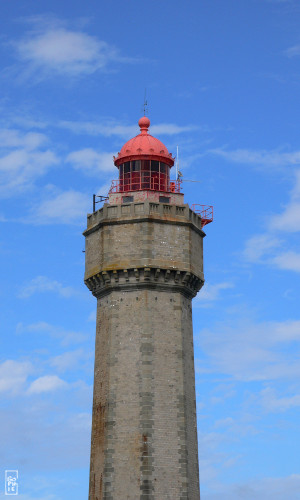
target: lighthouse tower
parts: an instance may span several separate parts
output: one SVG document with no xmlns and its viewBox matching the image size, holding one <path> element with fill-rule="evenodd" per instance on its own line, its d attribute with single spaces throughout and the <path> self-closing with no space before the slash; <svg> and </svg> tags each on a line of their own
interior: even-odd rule
<svg viewBox="0 0 300 500">
<path fill-rule="evenodd" d="M 119 172 L 118 180 L 113 181 L 108 200 L 101 209 L 94 212 L 87 217 L 85 283 L 97 299 L 97 313 L 89 500 L 200 500 L 199 486 L 192 317 L 191 301 L 203 285 L 203 224 L 210 221 L 189 208 L 180 189 L 180 181 L 170 181 L 170 170 L 174 163 L 174 159 L 163 143 L 149 134 L 150 120 L 144 116 L 139 121 L 140 133 L 125 144 L 113 161 Z"/>
</svg>

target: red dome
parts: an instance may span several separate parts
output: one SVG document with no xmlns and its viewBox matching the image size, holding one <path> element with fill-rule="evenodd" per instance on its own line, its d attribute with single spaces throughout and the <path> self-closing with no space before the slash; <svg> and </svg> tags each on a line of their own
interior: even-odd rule
<svg viewBox="0 0 300 500">
<path fill-rule="evenodd" d="M 114 157 L 114 162 L 116 166 L 128 161 L 139 159 L 152 159 L 164 162 L 170 166 L 174 166 L 174 160 L 171 153 L 169 153 L 165 145 L 159 140 L 148 133 L 148 129 L 150 125 L 150 120 L 145 116 L 140 119 L 138 123 L 140 127 L 141 133 L 124 144 L 117 156 L 118 157 Z"/>
</svg>

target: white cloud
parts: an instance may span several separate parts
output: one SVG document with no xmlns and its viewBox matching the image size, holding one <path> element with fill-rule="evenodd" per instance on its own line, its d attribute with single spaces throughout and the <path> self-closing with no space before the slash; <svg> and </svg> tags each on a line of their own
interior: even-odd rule
<svg viewBox="0 0 300 500">
<path fill-rule="evenodd" d="M 63 386 L 53 380 L 52 385 L 44 380 L 33 386 L 34 392 L 21 394 L 27 398 L 20 401 L 19 397 L 9 401 L 9 405 L 4 405 L 0 414 L 0 436 L 1 444 L 0 455 L 1 463 L 16 464 L 16 456 L 19 464 L 26 464 L 26 468 L 33 471 L 32 475 L 22 474 L 23 485 L 21 497 L 23 498 L 23 490 L 32 494 L 28 499 L 46 498 L 56 499 L 55 495 L 58 491 L 57 484 L 53 487 L 53 481 L 49 484 L 38 484 L 36 477 L 38 463 L 41 470 L 54 471 L 61 470 L 62 474 L 58 481 L 69 492 L 68 478 L 63 478 L 63 474 L 66 463 L 72 468 L 76 469 L 89 462 L 90 430 L 88 414 L 92 406 L 92 393 L 91 388 L 83 384 L 77 387 L 73 384 Z M 54 396 L 56 404 L 51 404 L 52 396 Z M 38 392 L 42 389 L 47 389 L 47 392 Z"/>
<path fill-rule="evenodd" d="M 52 166 L 56 165 L 59 161 L 56 155 L 48 149 L 42 151 L 41 149 L 47 141 L 46 135 L 38 133 L 24 133 L 14 129 L 2 129 L 0 132 L 0 140 L 1 144 L 0 155 L 0 196 L 8 197 L 22 191 L 32 188 L 36 179 L 44 175 Z"/>
<path fill-rule="evenodd" d="M 99 136 L 97 135 L 102 135 L 106 137 L 115 136 L 121 137 L 127 139 L 134 136 L 138 134 L 139 130 L 137 125 L 121 125 L 113 121 L 109 121 L 105 123 L 101 123 L 88 121 L 60 121 L 59 124 L 60 127 L 65 128 L 75 133 L 80 134 L 85 134 Z"/>
<path fill-rule="evenodd" d="M 280 246 L 282 242 L 277 238 L 270 234 L 267 233 L 263 234 L 255 235 L 247 240 L 245 246 L 243 253 L 245 259 L 250 262 L 256 262 L 260 261 L 262 257 L 273 252 L 275 248 Z"/>
<path fill-rule="evenodd" d="M 259 432 L 257 428 L 251 423 L 246 415 L 242 415 L 244 416 L 240 419 L 235 419 L 229 416 L 221 419 L 216 420 L 214 424 L 214 428 L 221 429 L 221 432 L 226 432 L 227 437 L 232 436 L 236 437 L 238 436 L 242 437 L 251 435 L 252 436 L 257 435 Z M 241 456 L 233 457 L 229 457 L 226 461 L 227 466 L 229 467 L 233 466 L 236 461 Z"/>
<path fill-rule="evenodd" d="M 70 330 L 65 330 L 64 328 L 41 321 L 39 322 L 27 325 L 20 323 L 17 326 L 17 333 L 22 334 L 26 332 L 41 334 L 46 333 L 55 338 L 59 339 L 62 345 L 67 345 L 75 343 L 80 343 L 86 341 L 88 337 L 89 337 L 87 333 L 78 332 Z"/>
<path fill-rule="evenodd" d="M 55 193 L 54 193 L 41 201 L 40 204 L 33 207 L 29 216 L 22 221 L 25 222 L 39 225 L 48 224 L 75 224 L 82 223 L 85 219 L 87 212 L 91 210 L 92 201 L 91 196 L 88 196 L 81 192 L 70 189 L 71 190 Z"/>
<path fill-rule="evenodd" d="M 296 45 L 290 47 L 285 51 L 285 55 L 286 55 L 290 58 L 300 55 L 300 44 L 296 44 Z"/>
<path fill-rule="evenodd" d="M 246 241 L 243 256 L 248 262 L 257 262 L 274 266 L 280 269 L 300 272 L 300 254 L 292 250 L 285 249 L 288 243 L 273 234 L 280 232 L 281 238 L 285 233 L 300 232 L 300 170 L 295 171 L 295 183 L 290 194 L 290 199 L 285 208 L 281 213 L 272 216 L 268 218 L 266 232 L 258 235 L 254 235 Z"/>
<path fill-rule="evenodd" d="M 28 375 L 34 370 L 30 362 L 20 362 L 12 360 L 7 360 L 0 365 L 0 391 L 8 391 L 14 394 L 19 392 L 23 387 L 26 382 Z"/>
<path fill-rule="evenodd" d="M 296 232 L 300 231 L 300 170 L 295 171 L 295 183 L 293 188 L 290 194 L 290 200 L 281 214 L 277 214 L 272 216 L 269 220 L 269 230 L 278 230 L 286 232 Z"/>
<path fill-rule="evenodd" d="M 214 389 L 213 394 L 210 399 L 211 404 L 215 405 L 216 404 L 225 403 L 223 402 L 227 399 L 231 399 L 236 396 L 236 391 L 235 387 L 233 383 L 228 384 L 222 383 L 223 384 L 218 384 Z M 196 358 L 196 366 L 197 370 L 196 370 L 198 373 L 199 365 L 198 360 Z M 200 371 L 201 373 L 201 368 Z"/>
<path fill-rule="evenodd" d="M 94 322 L 92 323 L 96 322 L 96 312 L 95 310 L 91 312 L 88 317 L 87 321 L 90 322 Z"/>
<path fill-rule="evenodd" d="M 220 433 L 212 432 L 198 432 L 199 450 L 199 465 L 201 476 L 202 481 L 206 483 L 213 482 L 216 480 L 217 472 L 216 465 L 223 461 L 224 455 L 219 452 L 218 449 L 224 438 Z"/>
<path fill-rule="evenodd" d="M 0 129 L 0 140 L 1 148 L 23 148 L 28 151 L 36 149 L 48 141 L 47 137 L 44 134 L 35 132 L 25 133 L 19 131 L 15 129 Z"/>
<path fill-rule="evenodd" d="M 92 421 L 92 417 L 91 413 L 82 412 L 75 415 L 70 419 L 70 424 L 73 430 L 85 430 L 89 432 L 90 432 Z"/>
<path fill-rule="evenodd" d="M 21 114 L 15 114 L 17 110 L 12 110 L 15 112 L 11 114 L 8 112 L 5 113 L 5 120 L 3 121 L 7 126 L 7 123 L 10 123 L 15 126 L 16 125 L 22 128 L 23 129 L 45 129 L 49 127 L 49 123 L 47 121 L 43 121 L 40 119 L 36 119 L 27 113 Z"/>
<path fill-rule="evenodd" d="M 41 322 L 31 324 L 26 326 L 21 322 L 18 323 L 16 329 L 16 333 L 21 334 L 25 332 L 29 332 L 46 331 L 51 333 L 53 326 L 45 322 L 41 321 Z"/>
<path fill-rule="evenodd" d="M 78 291 L 73 288 L 68 286 L 64 286 L 59 282 L 55 280 L 51 280 L 51 279 L 45 276 L 38 276 L 33 279 L 26 285 L 22 287 L 18 295 L 19 298 L 30 298 L 33 294 L 37 293 L 52 292 L 56 293 L 60 296 L 65 298 L 69 298 L 75 296 L 73 295 L 78 295 Z"/>
<path fill-rule="evenodd" d="M 112 184 L 112 182 L 111 181 L 101 185 L 96 191 L 96 193 L 97 195 L 108 196 L 108 194 L 111 188 Z M 99 201 L 100 205 L 97 205 L 96 203 L 96 209 L 97 211 L 100 207 L 102 202 Z M 97 200 L 96 198 L 96 202 L 97 204 Z"/>
<path fill-rule="evenodd" d="M 217 481 L 211 482 L 211 491 L 207 492 L 205 496 L 207 500 L 291 500 L 300 500 L 299 490 L 300 491 L 300 474 L 294 474 L 289 476 L 283 477 L 257 479 L 247 482 L 231 484 L 221 484 Z"/>
<path fill-rule="evenodd" d="M 269 168 L 288 166 L 293 166 L 300 165 L 300 151 L 288 152 L 283 152 L 276 150 L 271 151 L 263 150 L 255 150 L 239 149 L 230 151 L 220 148 L 216 148 L 208 151 L 208 153 L 220 156 L 226 160 L 238 163 L 250 164 L 260 166 L 271 167 Z"/>
<path fill-rule="evenodd" d="M 74 168 L 78 170 L 81 170 L 85 173 L 95 176 L 99 176 L 100 173 L 115 172 L 116 168 L 113 162 L 113 155 L 116 153 L 100 153 L 90 148 L 86 148 L 81 150 L 75 151 L 69 154 L 66 159 L 67 162 L 71 163 Z"/>
<path fill-rule="evenodd" d="M 228 417 L 220 419 L 215 422 L 214 427 L 218 428 L 221 427 L 226 427 L 234 425 L 235 422 L 233 418 L 231 417 Z"/>
<path fill-rule="evenodd" d="M 252 381 L 274 380 L 281 378 L 296 378 L 300 376 L 300 368 L 295 349 L 288 350 L 289 345 L 300 343 L 300 321 L 266 322 L 256 324 L 243 320 L 231 325 L 226 322 L 219 323 L 211 330 L 203 329 L 196 338 L 209 361 L 205 362 L 201 361 L 202 369 L 209 371 L 216 371 L 228 375 L 237 380 Z"/>
<path fill-rule="evenodd" d="M 51 494 L 44 493 L 46 494 L 40 493 L 42 494 L 38 493 L 38 497 L 35 492 L 33 495 L 29 493 L 27 494 L 28 493 L 23 494 L 22 492 L 22 500 L 61 500 L 61 498 L 54 494 L 49 493 Z M 36 480 L 36 477 L 34 477 L 34 480 Z"/>
<path fill-rule="evenodd" d="M 74 76 L 91 74 L 99 70 L 105 71 L 111 63 L 123 63 L 134 62 L 134 59 L 126 58 L 121 56 L 116 48 L 101 40 L 82 31 L 74 31 L 58 25 L 58 22 L 56 26 L 54 24 L 46 26 L 39 30 L 36 29 L 28 33 L 27 36 L 20 40 L 12 42 L 12 44 L 16 50 L 19 60 L 25 65 L 24 76 L 33 76 L 39 79 L 45 78 L 51 74 L 55 75 L 59 74 L 74 77 Z"/>
<path fill-rule="evenodd" d="M 80 364 L 82 369 L 83 364 L 85 364 L 87 360 L 91 359 L 91 354 L 82 349 L 76 349 L 78 350 L 65 352 L 52 358 L 49 362 L 51 366 L 55 367 L 59 372 L 64 372 L 68 370 L 76 370 Z"/>
<path fill-rule="evenodd" d="M 293 251 L 288 251 L 283 253 L 282 253 L 273 257 L 271 262 L 277 267 L 280 269 L 285 270 L 300 272 L 300 253 L 297 253 Z"/>
<path fill-rule="evenodd" d="M 174 124 L 162 123 L 164 124 L 159 124 L 151 126 L 149 130 L 150 133 L 156 136 L 157 135 L 175 135 L 188 132 L 197 130 L 198 128 L 197 126 L 189 125 L 185 126 L 181 126 Z"/>
<path fill-rule="evenodd" d="M 214 301 L 220 298 L 220 292 L 223 290 L 229 289 L 234 287 L 233 283 L 227 282 L 222 282 L 220 283 L 213 284 L 207 283 L 205 283 L 203 287 L 193 303 L 196 307 L 204 307 L 209 303 Z"/>
<path fill-rule="evenodd" d="M 296 232 L 300 231 L 300 202 L 292 201 L 281 214 L 275 215 L 270 218 L 270 230 L 277 230 L 287 232 Z"/>
<path fill-rule="evenodd" d="M 67 388 L 68 384 L 57 376 L 55 375 L 47 375 L 40 377 L 31 383 L 27 391 L 28 394 L 39 394 L 45 392 L 50 392 L 54 391 L 58 389 Z"/>
<path fill-rule="evenodd" d="M 269 386 L 261 391 L 260 395 L 261 399 L 261 403 L 264 408 L 267 412 L 283 412 L 296 407 L 300 407 L 300 394 L 296 394 L 291 396 L 283 397 L 278 398 L 274 389 Z"/>
<path fill-rule="evenodd" d="M 104 123 L 100 123 L 88 121 L 81 122 L 79 121 L 74 122 L 72 121 L 63 121 L 59 122 L 59 126 L 60 126 L 78 134 L 101 135 L 108 137 L 113 136 L 118 136 L 127 139 L 135 136 L 140 132 L 139 129 L 138 124 L 134 125 L 121 125 L 117 122 L 113 120 Z M 159 124 L 150 126 L 149 133 L 153 135 L 175 135 L 192 131 L 197 129 L 197 127 L 191 125 L 183 126 L 165 123 L 166 124 Z"/>
</svg>

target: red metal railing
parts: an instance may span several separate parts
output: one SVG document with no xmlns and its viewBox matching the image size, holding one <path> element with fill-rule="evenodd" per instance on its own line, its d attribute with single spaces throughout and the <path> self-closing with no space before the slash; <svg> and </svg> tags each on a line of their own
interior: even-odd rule
<svg viewBox="0 0 300 500">
<path fill-rule="evenodd" d="M 180 193 L 181 191 L 181 181 L 171 181 L 165 176 L 147 176 L 141 175 L 143 176 L 131 176 L 127 178 L 125 177 L 117 180 L 113 180 L 110 188 L 109 193 L 120 193 L 125 192 L 145 190 L 149 190 L 165 192 Z"/>
<path fill-rule="evenodd" d="M 191 209 L 201 217 L 201 226 L 203 227 L 207 224 L 213 221 L 213 206 L 202 205 L 198 204 L 193 204 L 192 206 L 191 204 Z"/>
</svg>

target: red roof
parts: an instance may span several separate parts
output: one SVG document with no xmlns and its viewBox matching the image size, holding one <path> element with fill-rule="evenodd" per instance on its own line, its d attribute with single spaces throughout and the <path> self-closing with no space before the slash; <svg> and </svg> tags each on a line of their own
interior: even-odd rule
<svg viewBox="0 0 300 500">
<path fill-rule="evenodd" d="M 124 162 L 139 159 L 152 159 L 164 162 L 170 166 L 174 166 L 174 160 L 171 153 L 169 153 L 165 145 L 159 140 L 148 133 L 148 129 L 150 125 L 150 120 L 144 115 L 138 122 L 141 132 L 135 137 L 125 143 L 116 157 L 114 157 L 114 162 L 117 167 Z"/>
</svg>

